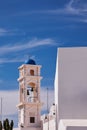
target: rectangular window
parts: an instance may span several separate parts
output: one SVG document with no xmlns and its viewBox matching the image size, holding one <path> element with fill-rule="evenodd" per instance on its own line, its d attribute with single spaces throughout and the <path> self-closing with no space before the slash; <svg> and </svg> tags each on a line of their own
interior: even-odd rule
<svg viewBox="0 0 87 130">
<path fill-rule="evenodd" d="M 30 117 L 30 123 L 35 123 L 35 117 Z"/>
</svg>

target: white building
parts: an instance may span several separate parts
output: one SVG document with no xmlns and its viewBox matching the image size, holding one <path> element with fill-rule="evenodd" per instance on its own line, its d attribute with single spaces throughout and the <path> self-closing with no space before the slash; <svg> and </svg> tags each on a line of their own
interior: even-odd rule
<svg viewBox="0 0 87 130">
<path fill-rule="evenodd" d="M 76 48 L 60 48 L 58 49 L 57 58 L 56 70 L 55 81 L 55 95 L 56 113 L 56 124 L 57 128 L 56 130 L 66 130 L 64 129 L 71 130 L 83 130 L 87 129 L 87 47 L 78 47 Z M 59 129 L 58 128 L 59 126 Z"/>
</svg>

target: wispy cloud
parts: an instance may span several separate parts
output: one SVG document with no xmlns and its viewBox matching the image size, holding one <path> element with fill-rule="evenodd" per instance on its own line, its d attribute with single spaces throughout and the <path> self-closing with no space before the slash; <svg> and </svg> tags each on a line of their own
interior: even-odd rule
<svg viewBox="0 0 87 130">
<path fill-rule="evenodd" d="M 64 13 L 68 14 L 72 14 L 77 15 L 79 14 L 79 10 L 74 8 L 74 6 L 71 6 L 74 4 L 74 0 L 70 0 L 70 2 L 69 3 L 65 5 L 64 12 Z"/>
<path fill-rule="evenodd" d="M 38 47 L 51 46 L 57 46 L 57 42 L 56 44 L 55 40 L 49 38 L 45 39 L 42 39 L 38 40 L 37 38 L 33 38 L 35 39 L 25 42 L 24 42 L 20 44 L 18 43 L 17 45 L 17 43 L 12 45 L 12 44 L 5 45 L 0 47 L 0 64 L 9 63 L 20 62 L 24 62 L 25 61 L 25 57 L 29 57 L 29 55 L 26 55 L 26 52 L 30 49 L 34 49 Z M 19 52 L 24 55 L 21 55 L 23 56 L 19 55 Z M 35 58 L 35 56 L 32 56 L 32 58 Z M 11 57 L 10 55 L 11 53 Z"/>
<path fill-rule="evenodd" d="M 83 0 L 84 1 L 80 0 L 70 0 L 70 1 L 65 7 L 65 8 L 68 14 L 69 13 L 79 15 L 87 15 L 87 2 Z"/>
<path fill-rule="evenodd" d="M 66 4 L 62 7 L 57 9 L 54 9 L 50 10 L 52 9 L 46 10 L 35 10 L 27 12 L 23 12 L 20 14 L 17 15 L 26 15 L 37 14 L 40 13 L 38 14 L 42 13 L 40 14 L 44 13 L 49 14 L 54 14 L 52 13 L 57 14 L 62 14 L 60 13 L 65 14 L 76 14 L 80 15 L 83 14 L 81 15 L 87 14 L 87 1 L 85 0 L 71 0 L 67 3 L 64 3 Z"/>
<path fill-rule="evenodd" d="M 87 23 L 87 19 L 83 19 L 82 21 L 81 19 L 82 22 Z"/>
<path fill-rule="evenodd" d="M 87 1 L 85 0 L 69 0 L 69 2 L 64 4 L 61 8 L 54 9 L 44 10 L 34 10 L 26 12 L 22 12 L 18 14 L 19 13 L 15 14 L 15 16 L 19 16 L 23 15 L 21 16 L 25 15 L 23 16 L 30 15 L 35 15 L 39 14 L 43 16 L 45 13 L 45 17 L 46 15 L 49 16 L 49 15 L 53 17 L 58 15 L 61 16 L 67 16 L 63 18 L 65 19 L 66 17 L 66 20 L 69 20 L 77 22 L 82 22 L 87 23 Z"/>
<path fill-rule="evenodd" d="M 43 13 L 56 14 L 68 14 L 71 15 L 69 14 L 74 15 L 78 15 L 82 16 L 80 15 L 87 16 L 87 1 L 83 0 L 70 0 L 67 4 L 66 2 L 64 7 L 52 10 L 46 10 L 41 12 Z"/>
<path fill-rule="evenodd" d="M 5 29 L 1 28 L 0 29 L 0 36 L 5 36 L 9 31 Z"/>
<path fill-rule="evenodd" d="M 33 40 L 20 44 L 16 44 L 12 45 L 12 43 L 10 46 L 10 44 L 3 46 L 0 47 L 0 54 L 2 54 L 0 55 L 9 53 L 13 52 L 17 52 L 22 51 L 28 49 L 34 48 L 42 46 L 45 46 L 50 45 L 48 46 L 54 45 L 52 46 L 56 45 L 55 41 L 49 38 L 47 39 L 43 39 L 39 40 L 36 38 L 33 39 Z"/>
<path fill-rule="evenodd" d="M 9 58 L 11 59 L 7 58 L 0 58 L 0 64 L 7 63 L 9 63 L 20 62 L 24 62 L 25 58 L 24 60 L 24 56 L 23 58 Z M 0 82 L 1 84 L 1 80 Z"/>
<path fill-rule="evenodd" d="M 48 10 L 43 13 L 54 14 L 61 15 L 59 14 L 70 16 L 74 15 L 72 16 L 79 16 L 77 17 L 72 17 L 72 20 L 74 20 L 82 22 L 87 22 L 87 1 L 83 0 L 71 0 L 66 4 L 65 5 L 65 6 L 61 8 L 54 10 Z M 71 17 L 70 18 L 71 20 Z"/>
<path fill-rule="evenodd" d="M 62 15 L 60 14 L 65 15 L 69 16 L 67 15 L 72 16 L 72 15 L 75 16 L 79 16 L 77 18 L 75 17 L 72 18 L 78 21 L 86 22 L 87 20 L 84 19 L 87 19 L 87 1 L 85 0 L 71 0 L 67 3 L 64 3 L 66 4 L 62 7 L 57 9 L 54 9 L 50 10 L 52 9 L 48 10 L 38 10 L 26 12 L 24 12 L 21 14 L 19 15 L 29 15 L 36 14 L 40 14 L 53 15 L 51 16 L 56 15 Z"/>
<path fill-rule="evenodd" d="M 24 32 L 20 32 L 20 30 L 16 29 L 13 30 L 11 29 L 0 28 L 0 37 L 4 36 L 8 36 L 21 35 L 25 35 L 25 33 Z"/>
</svg>

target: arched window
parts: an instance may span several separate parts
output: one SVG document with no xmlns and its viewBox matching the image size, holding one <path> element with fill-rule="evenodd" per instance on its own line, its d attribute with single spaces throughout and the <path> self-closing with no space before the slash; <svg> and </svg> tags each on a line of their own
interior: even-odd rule
<svg viewBox="0 0 87 130">
<path fill-rule="evenodd" d="M 35 85 L 36 87 L 35 83 L 31 82 L 30 82 L 28 87 L 27 85 L 27 101 L 30 102 L 35 102 L 37 97 L 36 96 L 36 92 L 37 94 L 36 89 Z"/>
<path fill-rule="evenodd" d="M 30 75 L 34 75 L 34 70 L 30 70 Z"/>
</svg>

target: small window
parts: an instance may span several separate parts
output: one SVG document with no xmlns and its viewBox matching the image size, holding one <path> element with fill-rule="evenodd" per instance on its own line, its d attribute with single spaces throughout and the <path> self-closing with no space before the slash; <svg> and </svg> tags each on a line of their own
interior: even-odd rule
<svg viewBox="0 0 87 130">
<path fill-rule="evenodd" d="M 34 75 L 34 70 L 30 70 L 30 75 Z"/>
<path fill-rule="evenodd" d="M 35 117 L 30 117 L 30 123 L 35 123 Z"/>
</svg>

